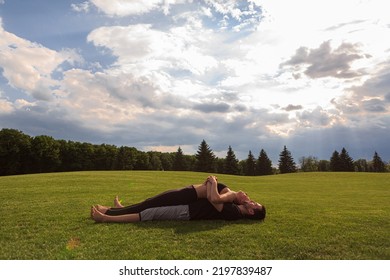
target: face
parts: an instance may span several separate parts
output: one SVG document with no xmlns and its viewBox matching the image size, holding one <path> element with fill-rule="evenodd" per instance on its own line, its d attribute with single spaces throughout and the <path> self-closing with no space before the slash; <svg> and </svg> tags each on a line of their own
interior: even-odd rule
<svg viewBox="0 0 390 280">
<path fill-rule="evenodd" d="M 248 213 L 252 214 L 254 213 L 254 209 L 262 209 L 262 205 L 254 201 L 250 200 L 251 201 L 247 201 L 244 205 L 248 212 Z"/>
</svg>

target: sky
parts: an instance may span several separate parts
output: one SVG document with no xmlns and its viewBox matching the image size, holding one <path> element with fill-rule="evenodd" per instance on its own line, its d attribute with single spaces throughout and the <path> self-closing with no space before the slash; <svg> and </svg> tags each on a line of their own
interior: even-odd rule
<svg viewBox="0 0 390 280">
<path fill-rule="evenodd" d="M 180 146 L 185 154 L 195 154 L 203 138 L 218 157 L 225 157 L 230 145 L 239 159 L 246 159 L 250 150 L 256 158 L 263 148 L 275 165 L 285 145 L 298 164 L 300 157 L 312 156 L 329 160 L 334 150 L 340 151 L 344 147 L 352 158 L 372 160 L 375 150 L 384 161 L 390 161 L 390 20 L 387 11 L 387 1 L 360 0 L 326 1 L 298 0 L 292 1 L 270 0 L 150 0 L 146 1 L 122 0 L 64 0 L 60 1 L 40 0 L 0 0 L 0 128 L 18 129 L 31 136 L 48 135 L 58 139 L 129 146 L 145 151 L 175 152 Z"/>
</svg>

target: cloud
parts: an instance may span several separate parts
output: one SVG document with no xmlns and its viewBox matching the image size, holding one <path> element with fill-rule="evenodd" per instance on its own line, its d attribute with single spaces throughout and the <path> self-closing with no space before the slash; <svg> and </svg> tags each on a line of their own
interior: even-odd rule
<svg viewBox="0 0 390 280">
<path fill-rule="evenodd" d="M 73 10 L 77 12 L 85 12 L 85 13 L 89 12 L 90 8 L 90 2 L 86 1 L 81 3 L 75 4 L 71 4 L 72 11 Z"/>
<path fill-rule="evenodd" d="M 145 14 L 154 11 L 161 11 L 166 15 L 170 14 L 171 7 L 181 4 L 185 4 L 192 7 L 192 10 L 200 10 L 205 17 L 213 21 L 218 23 L 221 29 L 228 29 L 238 31 L 245 29 L 253 30 L 253 27 L 258 25 L 262 16 L 260 5 L 254 1 L 241 1 L 231 0 L 227 1 L 215 0 L 206 0 L 201 2 L 201 7 L 198 2 L 190 0 L 159 0 L 139 1 L 117 0 L 113 0 L 109 2 L 102 0 L 92 0 L 79 4 L 73 4 L 72 7 L 75 11 L 86 11 L 91 4 L 97 7 L 103 13 L 110 17 L 122 17 Z"/>
<path fill-rule="evenodd" d="M 390 103 L 390 92 L 386 94 L 385 97 L 385 101 L 388 103 Z"/>
<path fill-rule="evenodd" d="M 1 99 L 0 97 L 0 115 L 7 114 L 9 114 L 14 111 L 14 108 L 12 103 L 5 99 Z"/>
<path fill-rule="evenodd" d="M 304 108 L 303 107 L 302 105 L 294 105 L 290 104 L 286 107 L 282 108 L 284 110 L 289 112 L 290 111 L 300 110 Z"/>
<path fill-rule="evenodd" d="M 37 99 L 42 100 L 50 100 L 53 96 L 52 92 L 58 85 L 58 81 L 54 80 L 51 75 L 62 63 L 67 62 L 73 64 L 81 59 L 75 52 L 68 49 L 61 52 L 57 52 L 41 45 L 24 39 L 6 31 L 0 25 L 0 66 L 3 70 L 3 75 L 12 87 L 18 88 L 23 90 Z"/>
<path fill-rule="evenodd" d="M 228 103 L 224 103 L 220 102 L 222 103 L 210 103 L 196 104 L 192 107 L 196 110 L 198 110 L 205 113 L 217 112 L 222 113 L 226 113 L 230 109 L 230 105 L 226 104 Z"/>
<path fill-rule="evenodd" d="M 262 18 L 262 13 L 261 6 L 255 1 L 218 0 L 206 0 L 205 2 L 209 7 L 208 11 L 214 11 L 208 14 L 216 21 L 218 21 L 218 24 L 222 30 L 232 30 L 235 32 L 239 32 L 243 30 L 256 30 L 256 29 Z"/>
<path fill-rule="evenodd" d="M 384 160 L 390 159 L 390 152 L 387 144 L 390 140 L 390 136 L 386 128 L 381 128 L 376 126 L 366 125 L 354 126 L 338 124 L 330 127 L 312 128 L 302 128 L 298 130 L 288 139 L 284 142 L 292 152 L 292 155 L 297 159 L 302 156 L 315 156 L 321 159 L 329 160 L 334 150 L 340 151 L 344 146 L 347 150 L 352 158 L 356 160 L 360 158 L 371 160 L 375 150 L 379 153 Z"/>
<path fill-rule="evenodd" d="M 155 29 L 149 24 L 136 24 L 138 25 L 102 27 L 94 30 L 88 35 L 88 40 L 97 46 L 106 48 L 111 50 L 113 55 L 117 57 L 117 66 L 122 68 L 123 71 L 139 71 L 140 74 L 155 70 L 172 71 L 185 70 L 197 75 L 202 75 L 211 68 L 217 66 L 217 61 L 212 56 L 205 54 L 201 47 L 206 44 L 211 34 L 205 30 L 203 37 L 195 36 L 199 31 L 187 27 L 181 28 L 174 28 L 166 32 Z"/>
<path fill-rule="evenodd" d="M 390 109 L 389 99 L 390 77 L 390 62 L 387 61 L 382 63 L 381 67 L 377 67 L 380 69 L 376 73 L 372 73 L 372 75 L 360 85 L 350 87 L 345 90 L 346 94 L 336 98 L 332 101 L 335 106 L 341 113 L 347 115 L 344 117 L 356 115 L 364 116 L 365 119 L 371 121 L 374 126 L 378 123 L 378 118 L 381 118 L 381 114 L 387 113 Z M 389 122 L 386 126 L 390 125 Z"/>
<path fill-rule="evenodd" d="M 326 28 L 326 31 L 333 31 L 349 26 L 358 25 L 367 21 L 365 20 L 354 20 L 350 22 L 346 22 L 340 23 L 336 25 Z"/>
<path fill-rule="evenodd" d="M 299 126 L 317 128 L 315 129 L 329 127 L 337 123 L 338 119 L 338 116 L 328 111 L 323 109 L 323 108 L 319 106 L 312 110 L 306 110 L 297 114 L 297 115 Z"/>
<path fill-rule="evenodd" d="M 382 65 L 378 65 L 378 69 L 377 72 L 372 74 L 370 78 L 365 81 L 361 86 L 352 86 L 349 90 L 353 92 L 355 96 L 360 98 L 367 97 L 376 97 L 383 98 L 389 93 L 390 83 L 390 60 L 389 60 L 382 63 Z"/>
<path fill-rule="evenodd" d="M 364 110 L 369 111 L 367 112 L 380 113 L 387 112 L 387 109 L 385 104 L 384 104 L 382 99 L 376 98 L 372 98 L 374 99 L 366 100 L 362 101 L 362 103 Z"/>
<path fill-rule="evenodd" d="M 386 23 L 387 13 L 383 12 L 383 18 L 377 20 L 371 10 L 363 14 L 366 0 L 316 3 L 309 1 L 287 2 L 282 5 L 276 1 L 126 1 L 120 0 L 106 1 L 90 0 L 71 5 L 73 11 L 90 14 L 84 31 L 88 29 L 88 49 L 75 50 L 65 47 L 55 50 L 19 37 L 0 29 L 0 65 L 4 79 L 11 87 L 10 93 L 2 93 L 0 98 L 1 126 L 14 127 L 32 134 L 45 134 L 60 138 L 138 147 L 162 147 L 175 151 L 179 145 L 186 147 L 186 152 L 194 154 L 202 139 L 206 139 L 214 151 L 224 157 L 229 144 L 241 159 L 245 159 L 250 149 L 255 155 L 263 147 L 274 161 L 285 144 L 295 156 L 312 155 L 329 158 L 331 152 L 346 143 L 358 151 L 359 140 L 366 151 L 370 151 L 369 140 L 378 144 L 378 149 L 383 148 L 381 140 L 374 141 L 376 129 L 382 137 L 390 125 L 388 114 L 390 103 L 388 49 L 383 39 L 390 29 Z M 86 66 L 93 63 L 98 66 L 92 70 Z M 103 63 L 108 56 L 111 63 Z M 98 61 L 85 61 L 92 57 Z M 102 52 L 96 56 L 93 51 Z"/>
<path fill-rule="evenodd" d="M 97 8 L 108 16 L 113 17 L 115 16 L 120 17 L 143 14 L 151 11 L 159 7 L 164 1 L 162 0 L 135 1 L 121 0 L 113 0 L 109 1 L 101 0 L 90 0 L 91 3 L 97 7 Z"/>
<path fill-rule="evenodd" d="M 292 71 L 294 72 L 303 70 L 304 73 L 311 78 L 333 77 L 337 78 L 348 79 L 362 76 L 362 75 L 366 74 L 364 70 L 360 69 L 352 69 L 352 63 L 360 59 L 367 58 L 370 56 L 361 53 L 358 44 L 342 43 L 337 49 L 332 49 L 330 41 L 325 41 L 316 49 L 310 49 L 303 47 L 297 49 L 295 55 L 289 60 L 281 64 L 281 66 L 292 66 Z"/>
</svg>

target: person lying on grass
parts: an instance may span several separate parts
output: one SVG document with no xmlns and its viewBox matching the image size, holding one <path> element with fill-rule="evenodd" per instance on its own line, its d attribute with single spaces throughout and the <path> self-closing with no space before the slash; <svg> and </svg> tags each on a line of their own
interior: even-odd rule
<svg viewBox="0 0 390 280">
<path fill-rule="evenodd" d="M 215 197 L 213 202 L 216 203 L 234 202 L 235 204 L 242 205 L 251 200 L 247 195 L 247 194 L 241 191 L 236 192 L 231 190 L 225 185 L 218 182 L 216 176 L 208 176 L 206 180 L 203 184 L 196 184 L 179 189 L 167 191 L 147 199 L 140 203 L 124 207 L 121 205 L 117 196 L 114 201 L 115 207 L 113 208 L 103 206 L 99 206 L 99 211 L 104 214 L 112 216 L 118 215 L 139 213 L 149 208 L 178 205 L 186 205 L 203 198 L 207 198 L 207 186 L 211 186 L 211 180 L 215 179 L 219 196 Z"/>
<path fill-rule="evenodd" d="M 164 206 L 148 208 L 136 213 L 127 214 L 111 215 L 106 214 L 107 212 L 107 207 L 98 205 L 91 208 L 91 217 L 97 222 L 108 222 L 127 223 L 143 221 L 160 220 L 212 220 L 216 219 L 229 220 L 250 219 L 259 220 L 263 220 L 266 214 L 266 210 L 264 206 L 258 203 L 251 201 L 245 201 L 241 206 L 231 202 L 223 202 L 222 195 L 218 192 L 217 181 L 214 176 L 210 176 L 208 179 L 209 184 L 206 184 L 207 198 L 201 198 L 188 204 L 180 205 Z"/>
</svg>

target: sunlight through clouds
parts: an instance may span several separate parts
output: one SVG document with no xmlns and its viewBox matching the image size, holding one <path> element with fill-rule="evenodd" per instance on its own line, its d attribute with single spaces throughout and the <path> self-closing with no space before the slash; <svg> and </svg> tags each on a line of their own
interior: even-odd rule
<svg viewBox="0 0 390 280">
<path fill-rule="evenodd" d="M 160 0 L 146 1 L 112 0 L 69 1 L 66 13 L 57 1 L 47 1 L 46 6 L 56 20 L 54 29 L 59 31 L 47 37 L 37 32 L 25 35 L 35 28 L 34 21 L 43 26 L 48 18 L 41 16 L 41 8 L 30 9 L 28 17 L 19 16 L 29 8 L 20 0 L 0 2 L 0 126 L 20 129 L 33 135 L 32 126 L 55 137 L 58 126 L 74 127 L 74 134 L 69 137 L 78 141 L 80 130 L 96 137 L 95 142 L 105 142 L 114 138 L 112 144 L 136 146 L 141 149 L 151 147 L 162 150 L 185 145 L 187 151 L 195 150 L 202 139 L 206 139 L 216 152 L 222 155 L 230 144 L 240 158 L 245 157 L 250 149 L 258 149 L 263 145 L 269 149 L 268 154 L 277 154 L 284 144 L 293 143 L 297 156 L 304 156 L 306 142 L 298 139 L 323 136 L 323 146 L 317 154 L 324 154 L 338 148 L 327 138 L 337 139 L 343 128 L 353 127 L 355 135 L 369 132 L 375 134 L 375 128 L 389 129 L 390 94 L 388 90 L 390 83 L 390 21 L 382 2 L 366 0 L 327 1 L 233 0 Z M 351 153 L 370 154 L 372 144 L 362 139 L 362 146 Z M 390 157 L 386 147 L 377 147 L 381 154 Z M 340 145 L 348 146 L 348 139 L 340 138 Z"/>
</svg>

